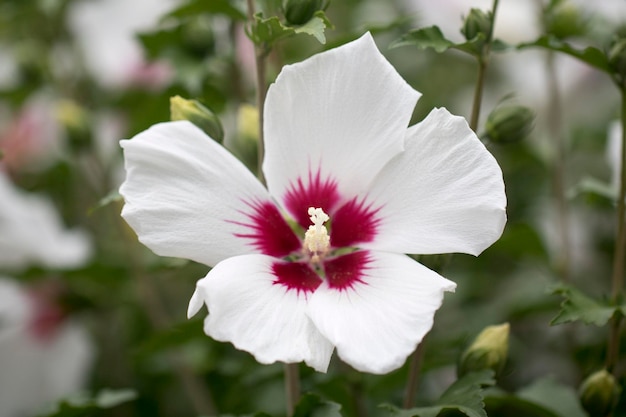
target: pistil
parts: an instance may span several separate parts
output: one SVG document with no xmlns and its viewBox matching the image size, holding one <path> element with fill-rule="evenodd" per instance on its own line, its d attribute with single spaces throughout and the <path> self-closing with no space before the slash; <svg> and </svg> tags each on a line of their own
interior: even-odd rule
<svg viewBox="0 0 626 417">
<path fill-rule="evenodd" d="M 330 246 L 330 236 L 328 235 L 328 231 L 324 223 L 328 221 L 329 217 L 321 208 L 309 207 L 308 212 L 310 219 L 313 224 L 308 229 L 305 234 L 303 248 L 309 252 L 311 262 L 315 263 L 319 263 L 320 261 L 329 250 Z"/>
</svg>

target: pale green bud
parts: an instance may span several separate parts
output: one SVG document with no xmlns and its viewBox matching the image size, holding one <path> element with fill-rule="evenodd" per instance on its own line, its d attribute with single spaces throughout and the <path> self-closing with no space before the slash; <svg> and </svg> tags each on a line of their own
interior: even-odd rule
<svg viewBox="0 0 626 417">
<path fill-rule="evenodd" d="M 560 39 L 564 39 L 569 37 L 580 36 L 586 32 L 588 24 L 588 20 L 581 12 L 579 8 L 567 1 L 556 2 L 545 9 L 543 17 L 546 32 Z"/>
<path fill-rule="evenodd" d="M 220 142 L 224 139 L 224 132 L 219 118 L 210 110 L 204 106 L 197 100 L 193 100 L 185 99 L 179 96 L 170 97 L 170 117 L 172 121 L 181 120 L 188 120 L 201 129 L 213 139 Z"/>
<path fill-rule="evenodd" d="M 584 380 L 579 389 L 579 395 L 582 406 L 588 412 L 591 417 L 604 417 L 610 415 L 618 400 L 620 395 L 621 389 L 615 377 L 605 369 L 603 369 L 592 374 Z"/>
<path fill-rule="evenodd" d="M 515 105 L 503 106 L 498 107 L 491 112 L 487 119 L 485 128 L 486 132 L 485 136 L 489 140 L 496 143 L 510 143 L 519 141 L 525 138 L 532 130 L 535 116 L 533 111 L 527 107 Z"/>
<path fill-rule="evenodd" d="M 74 101 L 67 99 L 60 99 L 56 104 L 56 116 L 58 121 L 67 129 L 73 132 L 78 132 L 83 133 L 89 131 L 89 118 L 87 112 Z"/>
<path fill-rule="evenodd" d="M 461 32 L 468 41 L 473 39 L 480 34 L 483 34 L 485 39 L 487 39 L 491 30 L 491 13 L 482 11 L 481 9 L 472 8 L 468 16 L 464 20 Z"/>
<path fill-rule="evenodd" d="M 286 21 L 290 24 L 295 25 L 302 25 L 308 22 L 313 16 L 315 12 L 322 9 L 323 4 L 323 0 L 286 0 L 284 3 L 284 12 Z"/>
<path fill-rule="evenodd" d="M 72 148 L 79 149 L 89 146 L 91 139 L 91 125 L 89 113 L 82 107 L 78 105 L 75 101 L 68 99 L 61 99 L 55 103 L 56 105 L 55 111 L 57 120 L 66 130 Z"/>
<path fill-rule="evenodd" d="M 477 336 L 473 342 L 462 354 L 459 362 L 458 371 L 460 377 L 470 372 L 491 369 L 498 374 L 503 368 L 508 355 L 510 326 L 508 322 L 503 324 L 488 326 Z"/>
</svg>

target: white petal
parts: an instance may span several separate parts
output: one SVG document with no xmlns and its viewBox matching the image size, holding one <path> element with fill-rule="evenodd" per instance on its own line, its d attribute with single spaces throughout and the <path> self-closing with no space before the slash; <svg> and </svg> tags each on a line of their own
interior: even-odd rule
<svg viewBox="0 0 626 417">
<path fill-rule="evenodd" d="M 441 305 L 444 291 L 453 291 L 456 285 L 404 255 L 372 252 L 368 254 L 369 261 L 361 272 L 361 278 L 350 286 L 341 290 L 330 288 L 327 281 L 314 293 L 309 302 L 309 315 L 320 332 L 336 346 L 338 355 L 342 360 L 358 370 L 377 374 L 387 373 L 400 367 L 414 350 L 432 326 L 435 312 Z"/>
<path fill-rule="evenodd" d="M 212 266 L 221 260 L 231 256 L 255 252 L 254 246 L 249 239 L 237 238 L 237 234 L 245 233 L 241 225 L 250 223 L 250 216 L 246 214 L 252 203 L 269 202 L 270 196 L 260 183 L 241 162 L 191 123 L 181 121 L 158 124 L 128 140 L 121 141 L 124 152 L 127 177 L 119 190 L 126 202 L 121 214 L 135 231 L 142 242 L 159 255 L 186 258 Z"/>
<path fill-rule="evenodd" d="M 500 237 L 506 222 L 506 198 L 501 170 L 494 158 L 470 129 L 463 118 L 451 115 L 446 109 L 435 109 L 420 123 L 410 128 L 407 134 L 405 151 L 389 163 L 374 182 L 369 196 L 374 207 L 379 207 L 377 233 L 372 242 L 362 245 L 369 248 L 400 253 L 426 254 L 459 252 L 477 255 Z"/>
<path fill-rule="evenodd" d="M 263 168 L 271 194 L 283 202 L 288 191 L 301 179 L 306 189 L 309 178 L 320 174 L 323 180 L 336 181 L 341 195 L 353 196 L 365 187 L 391 157 L 402 151 L 404 135 L 416 102 L 420 95 L 407 84 L 378 50 L 371 36 L 368 32 L 359 39 L 332 50 L 321 53 L 300 63 L 285 66 L 268 92 L 265 107 L 265 132 L 266 152 Z"/>
<path fill-rule="evenodd" d="M 245 255 L 225 260 L 212 269 L 207 276 L 198 282 L 197 287 L 205 301 L 209 310 L 209 315 L 205 321 L 205 333 L 217 340 L 230 342 L 239 349 L 250 352 L 260 363 L 269 364 L 278 361 L 286 363 L 295 363 L 303 361 L 318 371 L 325 372 L 329 363 L 333 347 L 315 328 L 305 313 L 307 296 L 294 290 L 287 290 L 285 286 L 273 283 L 278 279 L 272 272 L 273 263 L 282 261 L 263 255 Z"/>
<path fill-rule="evenodd" d="M 81 230 L 67 230 L 64 226 L 52 203 L 46 198 L 40 195 L 26 192 L 14 186 L 4 174 L 0 173 L 0 241 L 0 267 L 15 269 L 23 268 L 33 264 L 51 268 L 75 268 L 86 262 L 91 252 L 91 247 L 88 236 Z"/>
</svg>

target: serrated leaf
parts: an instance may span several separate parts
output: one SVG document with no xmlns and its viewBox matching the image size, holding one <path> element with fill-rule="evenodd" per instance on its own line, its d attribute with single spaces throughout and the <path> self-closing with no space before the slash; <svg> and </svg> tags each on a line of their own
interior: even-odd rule
<svg viewBox="0 0 626 417">
<path fill-rule="evenodd" d="M 447 39 L 443 34 L 438 26 L 432 26 L 411 31 L 395 41 L 391 43 L 390 48 L 394 48 L 402 46 L 414 46 L 423 49 L 434 49 L 436 52 L 441 53 L 449 49 L 453 49 L 461 51 L 476 57 L 481 55 L 483 46 L 485 42 L 485 36 L 481 33 L 473 39 L 469 41 L 461 43 L 455 43 Z M 508 45 L 501 41 L 497 41 L 492 45 L 493 51 L 503 51 L 511 48 Z"/>
<path fill-rule="evenodd" d="M 432 26 L 415 30 L 409 32 L 390 44 L 390 49 L 405 46 L 414 46 L 420 49 L 427 49 L 431 48 L 440 53 L 445 51 L 455 45 L 453 42 L 445 38 L 445 37 L 438 26 Z"/>
<path fill-rule="evenodd" d="M 550 289 L 551 293 L 560 295 L 565 298 L 561 305 L 561 310 L 556 317 L 552 320 L 551 324 L 554 325 L 576 321 L 581 321 L 586 324 L 593 324 L 599 326 L 604 326 L 613 315 L 619 307 L 612 306 L 605 302 L 602 302 L 589 297 L 581 291 L 571 286 L 560 284 Z"/>
<path fill-rule="evenodd" d="M 312 394 L 305 394 L 300 400 L 296 406 L 293 417 L 341 417 L 341 405 L 336 403 L 322 400 L 319 396 Z"/>
<path fill-rule="evenodd" d="M 603 51 L 594 47 L 588 47 L 581 50 L 575 48 L 569 44 L 553 36 L 545 35 L 532 42 L 519 44 L 517 49 L 522 49 L 532 47 L 539 47 L 550 50 L 567 54 L 580 60 L 595 68 L 607 73 L 610 74 L 612 73 L 607 57 Z"/>
<path fill-rule="evenodd" d="M 326 40 L 324 32 L 326 28 L 331 28 L 332 26 L 323 11 L 317 11 L 313 17 L 305 24 L 298 26 L 285 26 L 276 15 L 268 18 L 263 18 L 261 13 L 255 14 L 255 23 L 250 34 L 251 38 L 255 44 L 265 44 L 270 45 L 282 39 L 302 33 L 314 36 L 320 43 L 325 44 Z"/>
<path fill-rule="evenodd" d="M 199 15 L 197 14 L 222 14 L 236 20 L 245 20 L 246 16 L 244 12 L 235 7 L 230 0 L 212 0 L 208 1 L 204 0 L 192 0 L 178 7 L 166 15 L 166 17 L 173 17 L 180 18 Z"/>
<path fill-rule="evenodd" d="M 467 374 L 452 384 L 442 395 L 434 406 L 426 407 L 420 407 L 407 410 L 401 410 L 394 407 L 386 407 L 390 412 L 392 417 L 435 417 L 441 412 L 445 410 L 457 410 L 469 417 L 487 417 L 484 407 L 484 387 L 495 385 L 494 374 L 490 369 L 478 372 L 472 372 Z"/>
<path fill-rule="evenodd" d="M 299 26 L 293 28 L 296 34 L 303 33 L 313 36 L 322 44 L 326 44 L 325 31 L 326 28 L 332 28 L 332 25 L 328 19 L 323 11 L 317 11 L 314 15 L 308 22 L 303 25 Z"/>
<path fill-rule="evenodd" d="M 252 29 L 251 37 L 255 44 L 259 44 L 266 43 L 270 45 L 281 39 L 295 35 L 295 30 L 282 24 L 277 16 L 273 16 L 269 18 L 263 18 L 261 13 L 255 14 L 255 24 Z"/>
</svg>

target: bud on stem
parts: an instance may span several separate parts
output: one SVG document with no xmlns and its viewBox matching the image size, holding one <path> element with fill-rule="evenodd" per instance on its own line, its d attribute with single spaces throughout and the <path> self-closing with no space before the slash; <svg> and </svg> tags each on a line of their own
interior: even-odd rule
<svg viewBox="0 0 626 417">
<path fill-rule="evenodd" d="M 500 325 L 494 325 L 486 327 L 475 339 L 462 355 L 459 362 L 458 371 L 460 377 L 470 372 L 488 369 L 492 369 L 496 374 L 500 373 L 504 366 L 508 355 L 509 336 L 510 328 L 509 323 L 505 323 Z"/>
<path fill-rule="evenodd" d="M 204 106 L 198 101 L 185 99 L 179 96 L 170 97 L 170 117 L 172 121 L 179 120 L 188 120 L 201 129 L 213 139 L 220 142 L 224 139 L 224 132 L 219 118 L 210 110 Z"/>
</svg>

